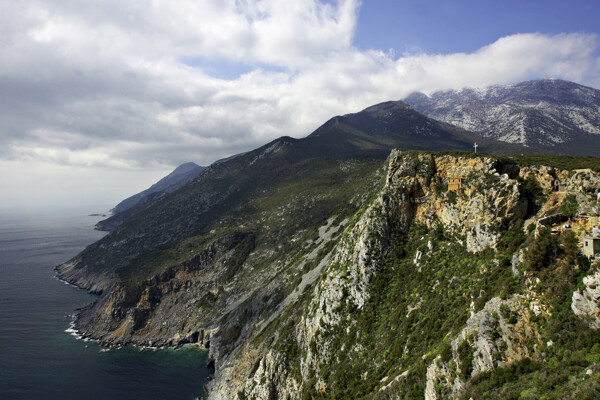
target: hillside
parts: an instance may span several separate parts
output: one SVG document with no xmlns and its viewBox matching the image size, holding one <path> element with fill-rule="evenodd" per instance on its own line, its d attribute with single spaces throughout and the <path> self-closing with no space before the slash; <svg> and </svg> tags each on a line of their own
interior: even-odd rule
<svg viewBox="0 0 600 400">
<path fill-rule="evenodd" d="M 177 190 L 196 177 L 204 168 L 192 162 L 188 162 L 181 165 L 149 188 L 122 201 L 114 207 L 111 211 L 113 215 L 105 220 L 99 221 L 96 225 L 96 230 L 111 231 L 142 208 L 162 197 Z"/>
<path fill-rule="evenodd" d="M 596 157 L 600 156 L 600 91 L 571 82 L 553 79 L 544 79 L 509 85 L 497 85 L 485 88 L 466 88 L 461 90 L 436 92 L 429 96 L 422 93 L 415 93 L 403 100 L 418 111 L 434 119 L 452 124 L 493 139 L 509 143 L 516 143 L 542 150 L 577 156 L 591 155 Z"/>
<path fill-rule="evenodd" d="M 260 148 L 208 167 L 197 179 L 139 211 L 98 242 L 56 269 L 60 277 L 101 295 L 80 313 L 75 324 L 80 333 L 108 345 L 136 344 L 163 347 L 194 343 L 209 348 L 216 370 L 208 389 L 210 399 L 321 398 L 439 398 L 488 392 L 498 396 L 532 388 L 533 375 L 553 383 L 539 392 L 598 394 L 600 343 L 597 329 L 594 274 L 597 268 L 574 251 L 580 233 L 551 236 L 536 220 L 559 212 L 590 215 L 598 212 L 595 195 L 600 183 L 598 171 L 576 169 L 598 160 L 496 156 L 469 153 L 475 140 L 482 150 L 518 154 L 529 151 L 517 145 L 496 142 L 428 118 L 400 102 L 387 102 L 356 113 L 333 118 L 305 139 L 282 137 Z M 546 160 L 568 164 L 569 169 L 538 166 Z M 435 152 L 392 150 L 396 146 L 442 150 Z M 507 389 L 486 387 L 504 378 Z M 561 193 L 552 192 L 555 181 L 560 182 Z M 516 367 L 524 373 L 508 373 Z"/>
<path fill-rule="evenodd" d="M 251 216 L 269 212 L 277 207 L 287 207 L 297 201 L 294 195 L 315 201 L 310 196 L 310 187 L 324 187 L 322 206 L 330 208 L 348 200 L 325 194 L 332 190 L 347 190 L 336 185 L 349 178 L 348 173 L 360 174 L 351 179 L 361 181 L 365 172 L 361 169 L 380 165 L 394 147 L 425 148 L 444 150 L 470 150 L 476 140 L 483 151 L 519 154 L 529 151 L 521 146 L 496 142 L 428 118 L 400 102 L 389 102 L 368 108 L 358 113 L 333 118 L 303 140 L 283 137 L 252 151 L 209 166 L 194 180 L 184 187 L 140 209 L 109 235 L 87 248 L 74 259 L 60 267 L 61 277 L 88 290 L 99 292 L 112 285 L 117 271 L 140 270 L 140 276 L 152 275 L 175 261 L 185 260 L 185 255 L 178 250 L 181 242 L 191 238 L 210 237 L 210 231 L 229 231 L 234 224 L 247 226 Z M 287 227 L 286 235 L 304 229 L 303 224 L 319 222 L 324 216 L 317 214 L 306 214 L 307 221 Z M 153 259 L 151 266 L 147 265 L 148 258 Z M 166 258 L 164 263 L 157 260 Z"/>
</svg>

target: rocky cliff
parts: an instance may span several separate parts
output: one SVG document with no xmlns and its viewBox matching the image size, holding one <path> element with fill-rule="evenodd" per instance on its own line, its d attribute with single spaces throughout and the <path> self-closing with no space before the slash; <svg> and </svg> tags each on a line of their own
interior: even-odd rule
<svg viewBox="0 0 600 400">
<path fill-rule="evenodd" d="M 131 263 L 96 276 L 94 267 L 76 268 L 83 258 L 61 266 L 61 271 L 103 294 L 79 314 L 75 327 L 84 335 L 108 345 L 180 346 L 190 342 L 208 348 L 216 370 L 207 390 L 209 399 L 392 398 L 455 398 L 510 397 L 524 392 L 564 397 L 564 393 L 591 396 L 600 393 L 600 337 L 598 333 L 597 265 L 579 255 L 578 239 L 598 211 L 596 196 L 600 183 L 600 174 L 589 169 L 570 170 L 519 162 L 517 158 L 394 150 L 382 166 L 378 159 L 354 157 L 336 159 L 274 175 L 283 179 L 244 198 L 243 213 L 224 213 L 203 232 L 150 251 L 139 248 Z M 295 141 L 268 152 L 247 155 L 257 165 L 294 148 Z M 118 249 L 126 232 L 117 231 L 99 245 Z M 228 193 L 243 193 L 236 182 L 228 185 Z M 126 239 L 135 244 L 138 235 Z M 562 228 L 570 220 L 572 229 Z"/>
<path fill-rule="evenodd" d="M 546 364 L 556 358 L 556 350 L 565 344 L 565 334 L 554 325 L 567 320 L 591 351 L 599 336 L 565 307 L 574 288 L 590 266 L 574 252 L 556 250 L 574 243 L 568 232 L 540 267 L 531 260 L 543 250 L 534 247 L 540 244 L 523 230 L 525 220 L 536 220 L 549 211 L 543 206 L 552 194 L 552 182 L 563 178 L 566 192 L 578 193 L 581 210 L 593 204 L 600 176 L 592 171 L 566 172 L 547 167 L 519 167 L 511 162 L 484 157 L 419 154 L 394 151 L 388 160 L 386 182 L 374 201 L 356 215 L 336 243 L 315 286 L 268 323 L 256 323 L 248 339 L 218 362 L 215 379 L 210 384 L 210 398 L 285 399 L 314 398 L 453 398 L 480 391 L 480 378 L 494 373 L 519 368 L 523 376 L 536 371 L 551 376 L 557 372 Z M 578 375 L 569 383 L 582 393 L 599 393 L 597 379 L 599 368 L 595 357 L 583 357 Z M 549 390 L 523 384 L 520 375 L 507 382 L 525 390 Z M 448 192 L 446 180 L 462 176 L 461 188 Z M 491 391 L 500 397 L 514 390 L 509 384 Z M 558 277 L 566 280 L 553 286 L 539 280 Z M 558 384 L 550 392 L 567 391 Z M 592 290 L 591 278 L 586 278 L 587 291 Z"/>
</svg>

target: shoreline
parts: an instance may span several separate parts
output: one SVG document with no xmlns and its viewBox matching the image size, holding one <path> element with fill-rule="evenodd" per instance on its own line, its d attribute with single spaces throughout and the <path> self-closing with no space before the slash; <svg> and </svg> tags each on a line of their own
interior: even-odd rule
<svg viewBox="0 0 600 400">
<path fill-rule="evenodd" d="M 70 314 L 71 321 L 68 328 L 63 331 L 74 337 L 76 340 L 80 340 L 84 342 L 95 342 L 97 345 L 106 349 L 114 349 L 119 350 L 128 347 L 136 349 L 140 351 L 150 350 L 154 351 L 165 350 L 171 350 L 176 351 L 188 348 L 192 348 L 196 351 L 204 352 L 208 354 L 211 351 L 198 343 L 187 343 L 177 347 L 169 346 L 155 346 L 139 345 L 134 343 L 124 344 L 126 345 L 121 344 L 117 345 L 108 343 L 104 343 L 97 339 L 87 336 L 75 328 L 75 322 L 78 314 Z"/>
<path fill-rule="evenodd" d="M 100 297 L 101 293 L 96 293 L 89 290 L 63 278 L 60 275 L 59 267 L 69 262 L 69 261 L 54 267 L 54 278 L 64 284 L 86 292 L 87 294 L 95 296 L 94 300 L 87 304 L 75 309 L 75 313 L 68 315 L 71 319 L 68 328 L 63 331 L 74 337 L 76 340 L 80 340 L 84 342 L 92 342 L 101 348 L 97 353 L 102 353 L 109 352 L 113 350 L 121 350 L 128 347 L 139 352 L 169 350 L 178 351 L 188 348 L 194 351 L 198 351 L 206 355 L 206 360 L 203 367 L 210 372 L 207 376 L 205 381 L 202 385 L 203 394 L 197 398 L 201 399 L 205 399 L 208 394 L 208 383 L 214 379 L 216 373 L 215 360 L 211 355 L 211 349 L 200 343 L 186 343 L 175 346 L 153 346 L 145 344 L 136 343 L 132 341 L 125 343 L 116 344 L 112 342 L 102 340 L 86 334 L 76 327 L 78 319 L 83 309 L 92 305 Z"/>
<path fill-rule="evenodd" d="M 140 344 L 133 342 L 122 344 L 117 344 L 106 342 L 88 335 L 76 328 L 76 324 L 79 314 L 83 308 L 87 307 L 94 303 L 92 302 L 79 308 L 75 309 L 76 313 L 68 315 L 71 319 L 69 327 L 63 331 L 69 334 L 77 340 L 81 340 L 85 342 L 91 341 L 107 349 L 120 349 L 128 346 L 136 349 L 145 350 L 180 350 L 186 347 L 193 347 L 200 351 L 205 351 L 208 355 L 211 350 L 200 343 L 186 343 L 175 346 L 155 346 Z M 58 276 L 58 272 L 55 267 L 54 279 L 67 285 L 86 292 L 91 295 L 98 297 L 98 295 L 76 285 Z"/>
</svg>

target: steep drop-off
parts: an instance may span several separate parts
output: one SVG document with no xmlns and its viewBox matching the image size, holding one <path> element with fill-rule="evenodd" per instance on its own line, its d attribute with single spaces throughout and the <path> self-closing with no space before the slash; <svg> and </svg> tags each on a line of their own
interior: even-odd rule
<svg viewBox="0 0 600 400">
<path fill-rule="evenodd" d="M 598 172 L 571 168 L 582 163 L 598 166 L 594 159 L 514 157 L 395 150 L 388 156 L 389 147 L 416 134 L 424 147 L 427 141 L 460 150 L 469 149 L 473 138 L 463 131 L 449 130 L 400 103 L 385 103 L 356 114 L 334 118 L 306 139 L 282 138 L 246 154 L 208 168 L 198 179 L 138 212 L 109 235 L 57 269 L 61 277 L 100 294 L 98 300 L 81 311 L 75 324 L 82 334 L 110 345 L 178 346 L 193 342 L 208 348 L 216 369 L 207 391 L 210 399 L 389 398 L 512 397 L 523 392 L 560 398 L 573 393 L 582 398 L 599 395 L 600 359 L 596 289 L 598 265 L 579 255 L 579 240 L 592 231 L 600 181 Z M 541 161 L 571 165 L 567 170 L 539 165 Z"/>
<path fill-rule="evenodd" d="M 545 231 L 535 240 L 533 230 L 523 231 L 524 223 L 537 220 L 557 178 L 563 182 L 566 193 L 575 193 L 579 213 L 597 214 L 596 196 L 600 175 L 588 170 L 568 173 L 550 168 L 520 167 L 503 160 L 394 152 L 389 160 L 385 185 L 371 204 L 353 218 L 331 252 L 318 280 L 275 318 L 252 325 L 249 340 L 218 360 L 216 378 L 211 384 L 211 399 L 236 398 L 258 399 L 277 398 L 469 398 L 469 393 L 504 398 L 529 390 L 560 398 L 569 393 L 580 399 L 600 394 L 598 355 L 600 335 L 585 322 L 599 320 L 597 313 L 579 319 L 569 307 L 571 296 L 591 268 L 589 262 L 577 254 L 577 235 L 583 231 L 566 231 L 555 237 Z M 448 191 L 444 181 L 457 176 L 464 177 L 459 191 Z"/>
</svg>

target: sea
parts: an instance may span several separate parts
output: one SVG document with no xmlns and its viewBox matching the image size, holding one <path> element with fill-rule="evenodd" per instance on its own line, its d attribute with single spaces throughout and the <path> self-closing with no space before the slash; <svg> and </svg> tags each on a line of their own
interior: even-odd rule
<svg viewBox="0 0 600 400">
<path fill-rule="evenodd" d="M 101 238 L 105 233 L 93 230 L 94 225 L 103 217 L 90 215 L 94 210 L 77 210 L 69 209 L 46 212 L 0 211 L 0 399 L 129 399 L 194 399 L 203 395 L 203 385 L 212 371 L 206 368 L 207 351 L 188 346 L 178 350 L 141 349 L 130 347 L 118 349 L 101 347 L 92 341 L 81 340 L 71 328 L 74 315 L 78 309 L 94 301 L 95 296 L 57 279 L 53 268 L 75 256 L 88 245 Z"/>
</svg>

